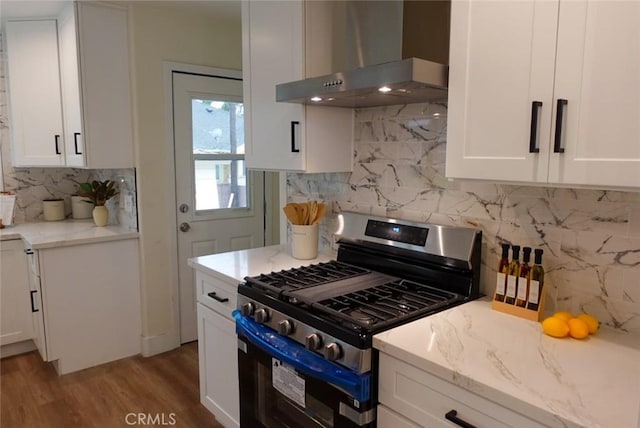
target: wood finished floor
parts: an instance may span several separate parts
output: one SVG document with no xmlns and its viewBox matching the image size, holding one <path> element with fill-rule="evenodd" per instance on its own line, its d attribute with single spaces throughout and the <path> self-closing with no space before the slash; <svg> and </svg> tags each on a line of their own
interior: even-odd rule
<svg viewBox="0 0 640 428">
<path fill-rule="evenodd" d="M 197 341 L 163 354 L 147 358 L 135 356 L 59 377 L 50 363 L 43 363 L 36 351 L 0 360 L 0 428 L 111 428 L 137 426 L 154 427 L 223 428 L 199 401 Z M 126 418 L 128 413 L 164 414 L 164 421 L 157 419 L 158 424 L 127 424 Z M 176 424 L 170 424 L 172 412 Z M 129 422 L 136 420 L 130 415 Z"/>
</svg>

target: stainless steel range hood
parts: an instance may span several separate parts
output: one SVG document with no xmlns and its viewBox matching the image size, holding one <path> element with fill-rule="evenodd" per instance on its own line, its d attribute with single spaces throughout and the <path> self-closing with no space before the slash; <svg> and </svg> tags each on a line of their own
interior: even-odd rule
<svg viewBox="0 0 640 428">
<path fill-rule="evenodd" d="M 312 43 L 307 42 L 307 74 L 313 75 L 314 70 L 325 70 L 324 75 L 276 85 L 276 101 L 316 105 L 355 108 L 442 100 L 447 98 L 450 1 L 402 1 L 354 0 L 349 1 L 319 1 L 307 2 L 306 25 L 314 30 L 313 34 L 307 33 L 307 38 L 317 37 L 318 31 L 330 36 L 330 41 L 322 40 L 321 46 L 330 48 L 331 52 L 314 52 Z M 318 58 L 327 63 L 318 64 Z"/>
</svg>

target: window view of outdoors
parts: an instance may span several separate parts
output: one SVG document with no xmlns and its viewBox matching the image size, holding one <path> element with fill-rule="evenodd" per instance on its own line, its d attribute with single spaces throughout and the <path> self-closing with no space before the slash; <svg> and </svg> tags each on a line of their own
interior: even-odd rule
<svg viewBox="0 0 640 428">
<path fill-rule="evenodd" d="M 224 101 L 192 99 L 192 106 L 193 156 L 195 177 L 196 211 L 233 208 L 247 207 L 247 180 L 244 162 L 244 117 L 243 104 Z"/>
</svg>

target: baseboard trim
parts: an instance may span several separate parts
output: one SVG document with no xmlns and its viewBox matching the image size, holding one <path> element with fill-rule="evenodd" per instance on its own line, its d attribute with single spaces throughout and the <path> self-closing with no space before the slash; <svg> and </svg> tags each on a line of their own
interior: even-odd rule
<svg viewBox="0 0 640 428">
<path fill-rule="evenodd" d="M 162 335 L 152 336 L 142 336 L 141 341 L 141 355 L 144 357 L 148 357 L 166 352 L 179 347 L 180 343 L 179 337 L 172 332 L 169 332 Z"/>
<path fill-rule="evenodd" d="M 35 343 L 31 340 L 23 341 L 1 346 L 0 349 L 0 358 L 3 358 L 12 356 L 32 351 L 37 349 Z"/>
</svg>

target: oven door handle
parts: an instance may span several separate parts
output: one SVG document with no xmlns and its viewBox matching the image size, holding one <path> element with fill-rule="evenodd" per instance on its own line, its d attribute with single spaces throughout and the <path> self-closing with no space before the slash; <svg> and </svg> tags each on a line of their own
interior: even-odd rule
<svg viewBox="0 0 640 428">
<path fill-rule="evenodd" d="M 250 318 L 242 315 L 240 311 L 234 310 L 233 315 L 236 321 L 236 333 L 243 336 L 253 344 L 271 356 L 293 367 L 298 371 L 304 374 L 335 385 L 345 390 L 357 400 L 363 402 L 370 400 L 370 388 L 371 374 L 360 375 L 331 362 L 316 354 L 293 341 L 282 337 L 268 328 L 254 321 Z"/>
</svg>

